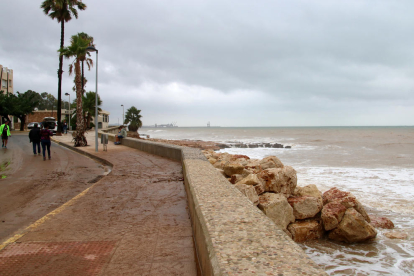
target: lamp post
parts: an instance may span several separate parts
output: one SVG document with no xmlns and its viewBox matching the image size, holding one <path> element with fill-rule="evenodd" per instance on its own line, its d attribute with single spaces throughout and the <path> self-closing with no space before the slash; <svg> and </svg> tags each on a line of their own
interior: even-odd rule
<svg viewBox="0 0 414 276">
<path fill-rule="evenodd" d="M 71 125 L 70 123 L 71 115 L 70 100 L 70 94 L 69 93 L 65 93 L 66 96 L 69 96 L 69 109 L 68 107 L 69 113 L 69 130 L 72 130 L 70 129 Z"/>
<path fill-rule="evenodd" d="M 98 152 L 98 51 L 95 47 L 91 46 L 90 46 L 86 48 L 87 53 L 88 52 L 96 52 L 96 88 L 95 107 L 95 151 Z"/>
<path fill-rule="evenodd" d="M 124 105 L 121 105 L 123 109 L 123 116 L 122 125 L 123 125 L 125 120 L 124 119 Z"/>
</svg>

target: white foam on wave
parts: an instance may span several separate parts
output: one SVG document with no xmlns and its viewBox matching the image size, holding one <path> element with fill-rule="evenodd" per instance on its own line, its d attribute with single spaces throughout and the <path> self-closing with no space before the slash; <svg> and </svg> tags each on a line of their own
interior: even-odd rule
<svg viewBox="0 0 414 276">
<path fill-rule="evenodd" d="M 316 184 L 322 191 L 335 187 L 346 191 L 350 191 L 366 205 L 370 207 L 385 211 L 401 212 L 409 214 L 414 214 L 414 203 L 412 199 L 414 196 L 414 169 L 391 168 L 385 169 L 352 168 L 314 167 L 295 167 L 298 173 L 298 185 L 303 186 L 310 184 Z"/>
</svg>

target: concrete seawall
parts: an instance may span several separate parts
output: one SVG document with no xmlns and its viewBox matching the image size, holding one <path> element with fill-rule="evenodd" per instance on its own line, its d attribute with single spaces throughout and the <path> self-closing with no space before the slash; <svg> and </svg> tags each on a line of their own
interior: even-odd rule
<svg viewBox="0 0 414 276">
<path fill-rule="evenodd" d="M 184 179 L 196 248 L 202 275 L 328 275 L 310 259 L 296 243 L 292 240 L 242 194 L 235 188 L 209 163 L 200 150 L 172 145 L 131 138 L 123 138 L 122 145 L 167 158 L 182 162 Z M 114 141 L 114 128 L 99 132 L 99 136 L 106 132 L 110 141 Z"/>
</svg>

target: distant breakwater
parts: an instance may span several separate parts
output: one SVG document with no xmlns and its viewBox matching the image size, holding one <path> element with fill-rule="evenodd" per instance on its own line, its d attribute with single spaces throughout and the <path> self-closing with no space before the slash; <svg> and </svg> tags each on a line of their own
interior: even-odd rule
<svg viewBox="0 0 414 276">
<path fill-rule="evenodd" d="M 224 143 L 216 143 L 216 144 L 220 149 L 229 148 L 291 148 L 291 146 L 285 146 L 281 144 L 277 143 L 246 143 L 235 141 L 227 141 Z"/>
</svg>

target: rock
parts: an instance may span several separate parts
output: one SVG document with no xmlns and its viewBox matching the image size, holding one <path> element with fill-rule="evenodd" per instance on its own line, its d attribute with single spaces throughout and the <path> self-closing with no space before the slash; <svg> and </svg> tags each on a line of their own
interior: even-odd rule
<svg viewBox="0 0 414 276">
<path fill-rule="evenodd" d="M 377 228 L 392 229 L 394 228 L 394 225 L 392 221 L 387 218 L 383 217 L 375 216 L 370 216 L 371 224 L 373 226 Z"/>
<path fill-rule="evenodd" d="M 257 176 L 256 174 L 249 174 L 248 176 L 242 179 L 238 182 L 237 183 L 249 185 L 257 185 L 261 182 Z"/>
<path fill-rule="evenodd" d="M 260 184 L 254 185 L 254 189 L 255 188 L 257 194 L 260 195 L 264 193 L 265 191 L 265 184 L 262 182 L 258 183 Z"/>
<path fill-rule="evenodd" d="M 408 238 L 408 235 L 406 233 L 398 231 L 391 231 L 383 234 L 385 235 L 385 236 L 391 239 L 404 239 L 404 240 Z"/>
<path fill-rule="evenodd" d="M 235 174 L 231 176 L 231 178 L 230 182 L 233 184 L 235 184 L 239 182 L 244 178 L 242 174 Z"/>
<path fill-rule="evenodd" d="M 269 193 L 265 193 L 259 196 L 259 203 L 258 207 L 277 225 L 283 230 L 286 229 L 287 225 L 295 221 L 295 218 L 293 214 L 293 208 L 289 204 L 287 200 L 284 196 L 280 194 Z"/>
<path fill-rule="evenodd" d="M 321 221 L 315 220 L 306 220 L 302 221 L 296 221 L 288 225 L 287 229 L 292 235 L 292 239 L 296 242 L 304 242 L 308 240 L 313 240 L 322 238 L 324 233 Z"/>
<path fill-rule="evenodd" d="M 340 190 L 335 187 L 323 193 L 323 201 L 324 205 L 331 202 L 335 202 L 340 203 L 346 207 L 347 208 L 353 208 L 359 212 L 365 219 L 368 222 L 370 222 L 370 219 L 364 208 L 360 202 L 349 192 L 340 191 Z"/>
<path fill-rule="evenodd" d="M 259 198 L 254 187 L 250 185 L 240 184 L 236 184 L 235 187 L 249 199 L 254 205 L 258 205 L 259 203 Z"/>
<path fill-rule="evenodd" d="M 362 242 L 376 238 L 377 232 L 374 227 L 371 226 L 360 213 L 353 208 L 348 208 L 345 213 L 341 221 L 337 227 L 329 233 L 329 238 L 333 240 L 346 242 L 350 243 L 357 242 Z"/>
<path fill-rule="evenodd" d="M 224 168 L 228 163 L 229 165 L 229 161 L 220 160 L 213 164 L 214 167 L 220 169 L 224 169 Z"/>
<path fill-rule="evenodd" d="M 323 222 L 324 229 L 328 231 L 333 229 L 338 226 L 338 225 L 341 221 L 345 213 L 347 208 L 343 205 L 339 203 L 333 202 L 326 204 L 323 208 L 321 213 L 321 217 Z"/>
<path fill-rule="evenodd" d="M 290 146 L 285 146 L 286 149 L 290 149 L 292 147 Z"/>
<path fill-rule="evenodd" d="M 316 185 L 312 184 L 302 187 L 297 187 L 295 190 L 294 195 L 299 196 L 311 196 L 317 198 L 321 202 L 319 203 L 323 204 L 322 194 L 318 189 Z"/>
<path fill-rule="evenodd" d="M 260 165 L 262 169 L 275 168 L 283 168 L 284 166 L 282 162 L 275 156 L 269 156 L 264 158 L 260 161 Z"/>
<path fill-rule="evenodd" d="M 215 164 L 217 161 L 218 160 L 212 157 L 210 157 L 209 159 L 208 157 L 208 161 L 212 164 Z"/>
<path fill-rule="evenodd" d="M 306 196 L 294 197 L 290 197 L 287 199 L 289 204 L 292 206 L 294 215 L 296 219 L 305 219 L 314 217 L 314 216 L 320 212 L 323 206 L 321 202 L 315 197 L 304 195 Z"/>
<path fill-rule="evenodd" d="M 297 179 L 296 172 L 291 166 L 286 166 L 282 168 L 273 168 L 262 171 L 258 174 L 258 177 L 263 180 L 266 185 L 265 190 L 269 192 L 282 193 L 286 198 L 290 196 L 294 193 L 297 183 Z"/>
<path fill-rule="evenodd" d="M 226 164 L 223 169 L 224 169 L 225 174 L 230 177 L 235 174 L 242 174 L 244 169 L 244 166 L 241 165 L 236 163 L 229 163 L 231 164 Z"/>
</svg>

